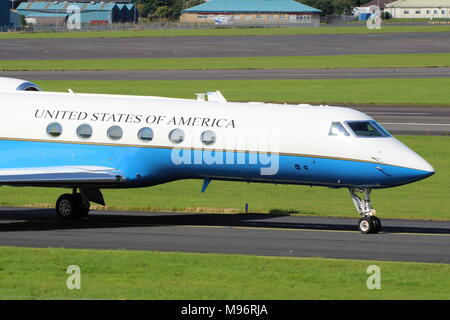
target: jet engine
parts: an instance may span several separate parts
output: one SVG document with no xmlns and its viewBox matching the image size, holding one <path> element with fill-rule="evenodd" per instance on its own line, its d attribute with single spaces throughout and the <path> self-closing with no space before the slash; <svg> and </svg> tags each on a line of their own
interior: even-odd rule
<svg viewBox="0 0 450 320">
<path fill-rule="evenodd" d="M 12 78 L 0 77 L 0 92 L 21 91 L 42 91 L 40 87 L 37 85 L 31 82 L 24 80 Z"/>
</svg>

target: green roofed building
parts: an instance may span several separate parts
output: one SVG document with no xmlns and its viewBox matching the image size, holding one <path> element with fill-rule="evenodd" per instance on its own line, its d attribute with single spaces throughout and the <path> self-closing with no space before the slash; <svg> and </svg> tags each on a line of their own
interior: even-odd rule
<svg viewBox="0 0 450 320">
<path fill-rule="evenodd" d="M 194 23 L 208 23 L 238 25 L 314 25 L 319 25 L 321 11 L 293 0 L 212 0 L 205 3 L 183 10 L 180 19 L 181 22 Z"/>
</svg>

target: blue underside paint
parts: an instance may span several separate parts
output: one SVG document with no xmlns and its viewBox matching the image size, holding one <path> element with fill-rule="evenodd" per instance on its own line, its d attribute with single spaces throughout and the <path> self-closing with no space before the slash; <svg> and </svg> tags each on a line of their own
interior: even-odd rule
<svg viewBox="0 0 450 320">
<path fill-rule="evenodd" d="M 148 148 L 125 146 L 96 145 L 63 143 L 1 140 L 0 145 L 0 168 L 21 168 L 55 166 L 103 166 L 118 169 L 124 174 L 127 180 L 117 187 L 144 187 L 181 179 L 198 179 L 208 178 L 213 179 L 288 184 L 313 185 L 336 187 L 384 188 L 401 185 L 423 179 L 434 173 L 430 172 L 376 163 L 348 160 L 289 155 L 272 156 L 244 153 L 201 150 L 175 150 L 164 148 Z"/>
</svg>

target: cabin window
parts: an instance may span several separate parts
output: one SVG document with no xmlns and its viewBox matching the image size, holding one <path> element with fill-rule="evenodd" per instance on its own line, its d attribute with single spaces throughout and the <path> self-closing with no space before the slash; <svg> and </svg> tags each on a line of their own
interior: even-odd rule
<svg viewBox="0 0 450 320">
<path fill-rule="evenodd" d="M 382 127 L 376 122 L 374 121 L 349 121 L 345 123 L 348 125 L 348 126 L 353 132 L 357 137 L 387 137 L 391 135 Z"/>
<path fill-rule="evenodd" d="M 91 137 L 93 131 L 91 126 L 87 124 L 81 124 L 77 129 L 77 134 L 80 138 L 84 138 L 86 139 Z"/>
<path fill-rule="evenodd" d="M 123 135 L 123 131 L 121 127 L 119 126 L 111 126 L 107 131 L 107 136 L 113 140 L 117 140 L 121 139 Z"/>
<path fill-rule="evenodd" d="M 184 141 L 185 135 L 183 131 L 184 130 L 178 129 L 173 129 L 169 134 L 169 139 L 172 143 L 177 144 L 178 144 Z"/>
<path fill-rule="evenodd" d="M 143 127 L 145 128 L 140 129 L 138 133 L 138 137 L 141 141 L 146 142 L 152 141 L 154 136 L 154 133 L 152 129 L 147 127 Z"/>
<path fill-rule="evenodd" d="M 204 131 L 201 135 L 201 140 L 203 144 L 207 145 L 211 145 L 215 143 L 216 139 L 216 135 L 213 131 L 207 130 L 209 131 Z"/>
<path fill-rule="evenodd" d="M 329 136 L 349 136 L 350 134 L 348 132 L 340 122 L 333 122 L 330 129 L 329 134 Z"/>
<path fill-rule="evenodd" d="M 60 136 L 62 133 L 62 127 L 59 123 L 53 122 L 55 123 L 50 123 L 47 127 L 47 134 L 51 136 L 56 137 Z"/>
</svg>

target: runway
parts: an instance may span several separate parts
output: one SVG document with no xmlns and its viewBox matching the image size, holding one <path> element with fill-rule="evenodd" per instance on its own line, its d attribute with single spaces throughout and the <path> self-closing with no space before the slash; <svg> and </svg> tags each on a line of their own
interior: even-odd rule
<svg viewBox="0 0 450 320">
<path fill-rule="evenodd" d="M 62 222 L 57 219 L 52 209 L 9 208 L 4 207 L 0 209 L 0 246 L 50 247 L 143 250 L 207 253 L 219 253 L 276 256 L 305 257 L 423 262 L 450 263 L 450 221 L 444 222 L 398 220 L 383 220 L 382 233 L 371 235 L 362 235 L 356 230 L 357 216 L 353 219 L 343 218 L 328 218 L 256 214 L 239 214 L 233 215 L 211 214 L 157 213 L 101 211 L 93 212 L 87 220 L 79 222 Z"/>
<path fill-rule="evenodd" d="M 0 77 L 10 77 L 28 80 L 130 80 L 237 80 L 288 79 L 374 79 L 378 78 L 397 79 L 434 78 L 450 78 L 450 68 L 440 67 L 442 68 L 366 68 L 344 69 L 268 69 L 220 70 L 121 70 L 112 71 L 110 70 L 104 71 L 0 71 Z"/>
<path fill-rule="evenodd" d="M 413 33 L 346 34 L 290 35 L 260 36 L 227 36 L 205 37 L 159 37 L 137 38 L 85 39 L 6 39 L 0 40 L 0 60 L 76 59 L 113 59 L 197 57 L 234 57 L 279 56 L 328 55 L 373 54 L 430 53 L 450 53 L 450 32 L 420 32 Z"/>
<path fill-rule="evenodd" d="M 353 106 L 351 107 L 369 115 L 380 123 L 393 134 L 398 135 L 450 135 L 450 107 L 428 107 L 412 106 L 408 107 L 404 106 Z"/>
</svg>

